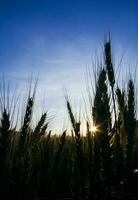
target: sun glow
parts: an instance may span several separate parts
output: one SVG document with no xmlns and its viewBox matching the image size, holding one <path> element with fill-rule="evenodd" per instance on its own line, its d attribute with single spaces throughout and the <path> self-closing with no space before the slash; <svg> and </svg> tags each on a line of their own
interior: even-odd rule
<svg viewBox="0 0 138 200">
<path fill-rule="evenodd" d="M 93 125 L 90 129 L 91 132 L 96 132 L 97 130 L 98 129 L 94 126 Z"/>
</svg>

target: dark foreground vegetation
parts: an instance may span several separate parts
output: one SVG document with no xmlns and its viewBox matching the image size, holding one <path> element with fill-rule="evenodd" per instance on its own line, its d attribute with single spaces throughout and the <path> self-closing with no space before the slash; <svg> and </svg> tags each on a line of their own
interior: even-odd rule
<svg viewBox="0 0 138 200">
<path fill-rule="evenodd" d="M 72 199 L 77 200 L 81 199 L 98 200 L 107 200 L 118 199 L 131 200 L 138 199 L 137 193 L 138 175 L 136 170 L 138 167 L 138 140 L 136 112 L 136 96 L 134 83 L 132 79 L 128 80 L 126 88 L 119 87 L 115 80 L 114 66 L 112 60 L 110 40 L 104 43 L 104 62 L 103 66 L 99 67 L 98 76 L 96 77 L 95 92 L 91 95 L 91 88 L 88 89 L 91 111 L 91 119 L 87 118 L 86 123 L 85 136 L 82 136 L 80 128 L 82 122 L 75 118 L 69 99 L 66 97 L 67 108 L 72 127 L 70 137 L 66 130 L 59 136 L 52 135 L 48 128 L 47 112 L 43 113 L 35 128 L 31 127 L 34 102 L 34 95 L 29 95 L 26 106 L 26 110 L 20 131 L 16 131 L 16 127 L 12 127 L 12 114 L 9 106 L 12 100 L 6 99 L 4 93 L 0 96 L 1 114 L 0 137 L 0 199 L 30 200 L 39 199 Z M 92 130 L 92 125 L 91 120 L 96 128 Z M 90 101 L 92 97 L 94 100 Z"/>
</svg>

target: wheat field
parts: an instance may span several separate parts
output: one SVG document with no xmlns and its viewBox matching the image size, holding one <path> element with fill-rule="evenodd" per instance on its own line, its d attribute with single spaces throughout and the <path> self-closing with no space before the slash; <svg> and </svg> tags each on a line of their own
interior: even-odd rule
<svg viewBox="0 0 138 200">
<path fill-rule="evenodd" d="M 1 85 L 2 91 L 0 97 L 0 110 L 1 114 L 0 133 L 0 199 L 32 200 L 41 199 L 69 199 L 80 200 L 78 199 L 99 200 L 125 199 L 132 200 L 138 198 L 136 186 L 134 180 L 138 175 L 137 171 L 138 165 L 138 129 L 136 99 L 137 101 L 136 88 L 133 78 L 128 79 L 126 89 L 117 84 L 114 65 L 112 60 L 111 43 L 109 38 L 104 44 L 104 62 L 98 69 L 95 86 L 95 91 L 92 95 L 91 91 L 92 84 L 87 92 L 90 100 L 93 97 L 93 102 L 89 105 L 90 109 L 90 117 L 87 117 L 84 122 L 86 127 L 82 134 L 81 128 L 82 120 L 76 118 L 70 101 L 67 95 L 65 98 L 67 110 L 71 126 L 70 130 L 64 130 L 61 135 L 52 134 L 52 132 L 49 128 L 48 112 L 43 112 L 35 127 L 32 126 L 32 120 L 35 97 L 35 87 L 33 94 L 29 93 L 24 110 L 24 114 L 21 127 L 18 130 L 15 124 L 13 127 L 13 116 L 16 103 L 6 95 L 7 89 Z M 23 115 L 21 112 L 19 115 Z"/>
</svg>

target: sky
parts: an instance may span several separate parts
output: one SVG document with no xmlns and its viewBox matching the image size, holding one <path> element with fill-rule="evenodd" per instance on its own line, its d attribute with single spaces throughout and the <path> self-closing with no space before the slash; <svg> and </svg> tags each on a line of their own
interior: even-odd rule
<svg viewBox="0 0 138 200">
<path fill-rule="evenodd" d="M 5 75 L 8 80 L 11 82 L 11 91 L 14 84 L 18 84 L 24 90 L 24 86 L 31 75 L 39 76 L 38 88 L 37 92 L 40 112 L 44 109 L 44 105 L 55 117 L 54 122 L 56 127 L 60 126 L 64 126 L 65 121 L 64 117 L 65 113 L 65 109 L 63 109 L 65 102 L 63 88 L 66 88 L 72 99 L 78 106 L 80 99 L 85 84 L 84 75 L 87 67 L 92 67 L 93 59 L 97 54 L 101 55 L 103 48 L 103 42 L 109 31 L 111 32 L 111 36 L 116 65 L 118 64 L 124 52 L 123 64 L 124 63 L 122 71 L 127 69 L 127 65 L 133 71 L 138 60 L 137 50 L 138 42 L 138 0 L 53 0 L 0 0 L 0 73 Z"/>
</svg>

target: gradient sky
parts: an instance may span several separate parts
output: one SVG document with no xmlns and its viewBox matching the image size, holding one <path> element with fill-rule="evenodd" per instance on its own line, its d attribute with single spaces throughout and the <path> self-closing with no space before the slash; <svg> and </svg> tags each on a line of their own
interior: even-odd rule
<svg viewBox="0 0 138 200">
<path fill-rule="evenodd" d="M 109 30 L 111 31 L 111 34 L 113 46 L 113 52 L 115 53 L 116 63 L 119 63 L 122 54 L 125 50 L 124 62 L 124 66 L 127 67 L 126 64 L 134 69 L 134 66 L 138 59 L 137 55 L 138 39 L 138 0 L 44 0 L 0 0 L 0 69 L 1 73 L 4 73 L 11 83 L 18 83 L 22 86 L 32 73 L 39 74 L 39 88 L 38 92 L 39 100 L 46 98 L 46 105 L 51 112 L 57 115 L 58 124 L 64 114 L 63 106 L 65 105 L 62 87 L 67 87 L 71 95 L 71 97 L 76 98 L 81 95 L 81 90 L 83 86 L 83 76 L 87 66 L 92 66 L 92 59 L 94 55 L 102 50 L 103 41 Z"/>
</svg>

